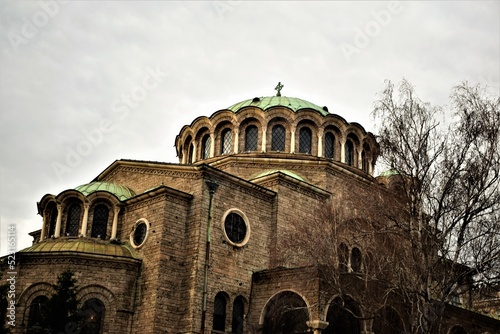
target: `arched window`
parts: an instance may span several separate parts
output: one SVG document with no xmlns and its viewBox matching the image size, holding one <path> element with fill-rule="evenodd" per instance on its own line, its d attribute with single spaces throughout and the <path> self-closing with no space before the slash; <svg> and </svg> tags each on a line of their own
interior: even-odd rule
<svg viewBox="0 0 500 334">
<path fill-rule="evenodd" d="M 105 307 L 102 301 L 96 298 L 91 298 L 85 302 L 81 310 L 82 318 L 82 324 L 80 334 L 98 334 L 102 333 L 103 326 L 105 314 Z"/>
<path fill-rule="evenodd" d="M 339 267 L 339 271 L 345 273 L 348 271 L 348 258 L 349 254 L 348 247 L 343 243 L 341 243 L 338 248 Z"/>
<path fill-rule="evenodd" d="M 299 132 L 299 152 L 302 153 L 310 154 L 311 153 L 312 139 L 312 132 L 310 128 L 306 127 L 302 127 Z"/>
<path fill-rule="evenodd" d="M 107 206 L 103 204 L 98 204 L 94 209 L 92 226 L 91 233 L 91 237 L 96 238 L 100 238 L 104 240 L 106 237 L 108 218 L 109 214 L 109 210 Z"/>
<path fill-rule="evenodd" d="M 33 300 L 29 306 L 29 311 L 27 328 L 29 333 L 33 326 L 38 326 L 43 328 L 48 325 L 45 321 L 45 316 L 44 312 L 46 311 L 46 306 L 48 302 L 48 297 L 44 296 L 37 296 Z"/>
<path fill-rule="evenodd" d="M 368 163 L 365 152 L 364 151 L 360 154 L 362 154 L 362 158 L 361 156 L 362 162 L 362 170 L 368 173 Z"/>
<path fill-rule="evenodd" d="M 233 305 L 232 329 L 231 333 L 238 334 L 242 334 L 243 332 L 244 310 L 244 302 L 242 297 L 237 297 L 234 302 Z"/>
<path fill-rule="evenodd" d="M 207 159 L 210 157 L 211 139 L 209 134 L 208 134 L 204 136 L 202 140 L 202 159 Z"/>
<path fill-rule="evenodd" d="M 325 136 L 324 150 L 324 154 L 325 158 L 333 159 L 334 157 L 334 145 L 335 139 L 334 135 L 330 132 L 327 132 Z"/>
<path fill-rule="evenodd" d="M 258 129 L 255 125 L 251 125 L 246 128 L 245 137 L 245 151 L 256 151 L 258 146 Z"/>
<path fill-rule="evenodd" d="M 221 153 L 222 155 L 226 154 L 230 154 L 232 150 L 232 134 L 231 129 L 226 129 L 222 131 L 221 138 Z"/>
<path fill-rule="evenodd" d="M 188 164 L 192 164 L 193 162 L 193 157 L 194 145 L 192 143 L 189 145 L 188 154 L 188 158 L 187 160 Z"/>
<path fill-rule="evenodd" d="M 72 203 L 69 207 L 67 217 L 65 230 L 66 236 L 78 236 L 80 220 L 81 216 L 81 208 L 80 204 L 76 203 Z"/>
<path fill-rule="evenodd" d="M 285 151 L 286 133 L 285 128 L 281 125 L 275 125 L 272 129 L 272 137 L 271 150 L 276 151 Z"/>
<path fill-rule="evenodd" d="M 345 163 L 349 165 L 349 166 L 353 166 L 354 164 L 354 146 L 352 141 L 348 139 L 345 144 Z"/>
<path fill-rule="evenodd" d="M 215 298 L 214 302 L 213 325 L 213 330 L 221 331 L 225 331 L 226 311 L 226 300 L 225 296 L 221 293 L 218 293 Z"/>
<path fill-rule="evenodd" d="M 361 252 L 358 248 L 354 247 L 351 252 L 351 261 L 350 259 L 351 264 L 351 268 L 353 272 L 360 272 L 362 268 L 362 256 Z"/>
<path fill-rule="evenodd" d="M 49 225 L 48 233 L 48 237 L 53 237 L 55 234 L 56 224 L 57 220 L 58 212 L 57 208 L 55 204 L 52 204 L 52 209 L 50 210 Z"/>
</svg>

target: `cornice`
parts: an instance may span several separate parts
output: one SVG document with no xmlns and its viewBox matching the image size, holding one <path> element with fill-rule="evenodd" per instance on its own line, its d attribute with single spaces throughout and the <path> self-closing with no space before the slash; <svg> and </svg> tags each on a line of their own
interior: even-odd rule
<svg viewBox="0 0 500 334">
<path fill-rule="evenodd" d="M 48 252 L 26 253 L 17 253 L 21 269 L 41 265 L 49 265 L 60 264 L 77 265 L 90 266 L 98 268 L 124 269 L 128 271 L 138 271 L 141 266 L 142 260 L 134 258 L 119 257 L 85 253 L 79 252 L 72 252 L 64 251 L 62 252 Z"/>
</svg>

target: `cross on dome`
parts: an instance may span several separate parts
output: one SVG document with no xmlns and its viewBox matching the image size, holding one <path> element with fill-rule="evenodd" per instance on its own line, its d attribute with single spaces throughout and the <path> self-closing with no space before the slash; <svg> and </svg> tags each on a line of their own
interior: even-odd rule
<svg viewBox="0 0 500 334">
<path fill-rule="evenodd" d="M 281 89 L 285 86 L 280 83 L 282 82 L 279 82 L 275 88 L 276 91 L 277 89 L 277 93 L 276 96 L 281 96 Z"/>
</svg>

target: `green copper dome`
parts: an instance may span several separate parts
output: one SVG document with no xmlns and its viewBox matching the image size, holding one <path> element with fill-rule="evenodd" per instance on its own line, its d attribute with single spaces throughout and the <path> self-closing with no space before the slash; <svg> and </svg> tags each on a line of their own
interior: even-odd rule
<svg viewBox="0 0 500 334">
<path fill-rule="evenodd" d="M 290 108 L 293 112 L 297 112 L 302 109 L 311 109 L 316 111 L 325 116 L 329 114 L 327 107 L 321 107 L 317 105 L 307 101 L 297 98 L 282 96 L 273 96 L 269 97 L 258 97 L 240 102 L 233 105 L 226 109 L 236 112 L 245 107 L 252 106 L 258 107 L 265 111 L 266 110 L 272 107 L 279 106 Z"/>
<path fill-rule="evenodd" d="M 75 188 L 75 190 L 80 191 L 83 195 L 87 196 L 92 193 L 99 191 L 106 191 L 113 194 L 121 201 L 125 200 L 132 197 L 136 195 L 136 193 L 128 187 L 109 182 L 90 182 L 92 183 L 82 185 Z"/>
<path fill-rule="evenodd" d="M 108 242 L 96 241 L 89 239 L 81 238 L 75 239 L 57 238 L 55 239 L 49 239 L 31 246 L 22 250 L 21 253 L 60 252 L 60 253 L 67 252 L 85 253 L 90 254 L 103 255 L 107 255 L 115 257 L 126 257 L 133 258 L 135 257 L 133 252 L 127 245 L 122 245 L 112 244 Z"/>
</svg>

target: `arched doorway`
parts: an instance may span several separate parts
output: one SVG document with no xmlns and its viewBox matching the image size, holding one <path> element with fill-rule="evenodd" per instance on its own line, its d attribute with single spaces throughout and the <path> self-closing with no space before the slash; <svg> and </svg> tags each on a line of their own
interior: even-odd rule
<svg viewBox="0 0 500 334">
<path fill-rule="evenodd" d="M 328 309 L 326 321 L 329 322 L 328 327 L 323 330 L 322 334 L 360 334 L 360 324 L 359 320 L 360 314 L 358 307 L 352 298 L 339 296 L 332 301 Z"/>
<path fill-rule="evenodd" d="M 308 329 L 306 323 L 309 319 L 307 306 L 303 299 L 296 293 L 289 291 L 285 291 L 274 296 L 267 304 L 265 308 L 265 313 L 264 324 L 262 334 L 306 334 Z"/>
</svg>

